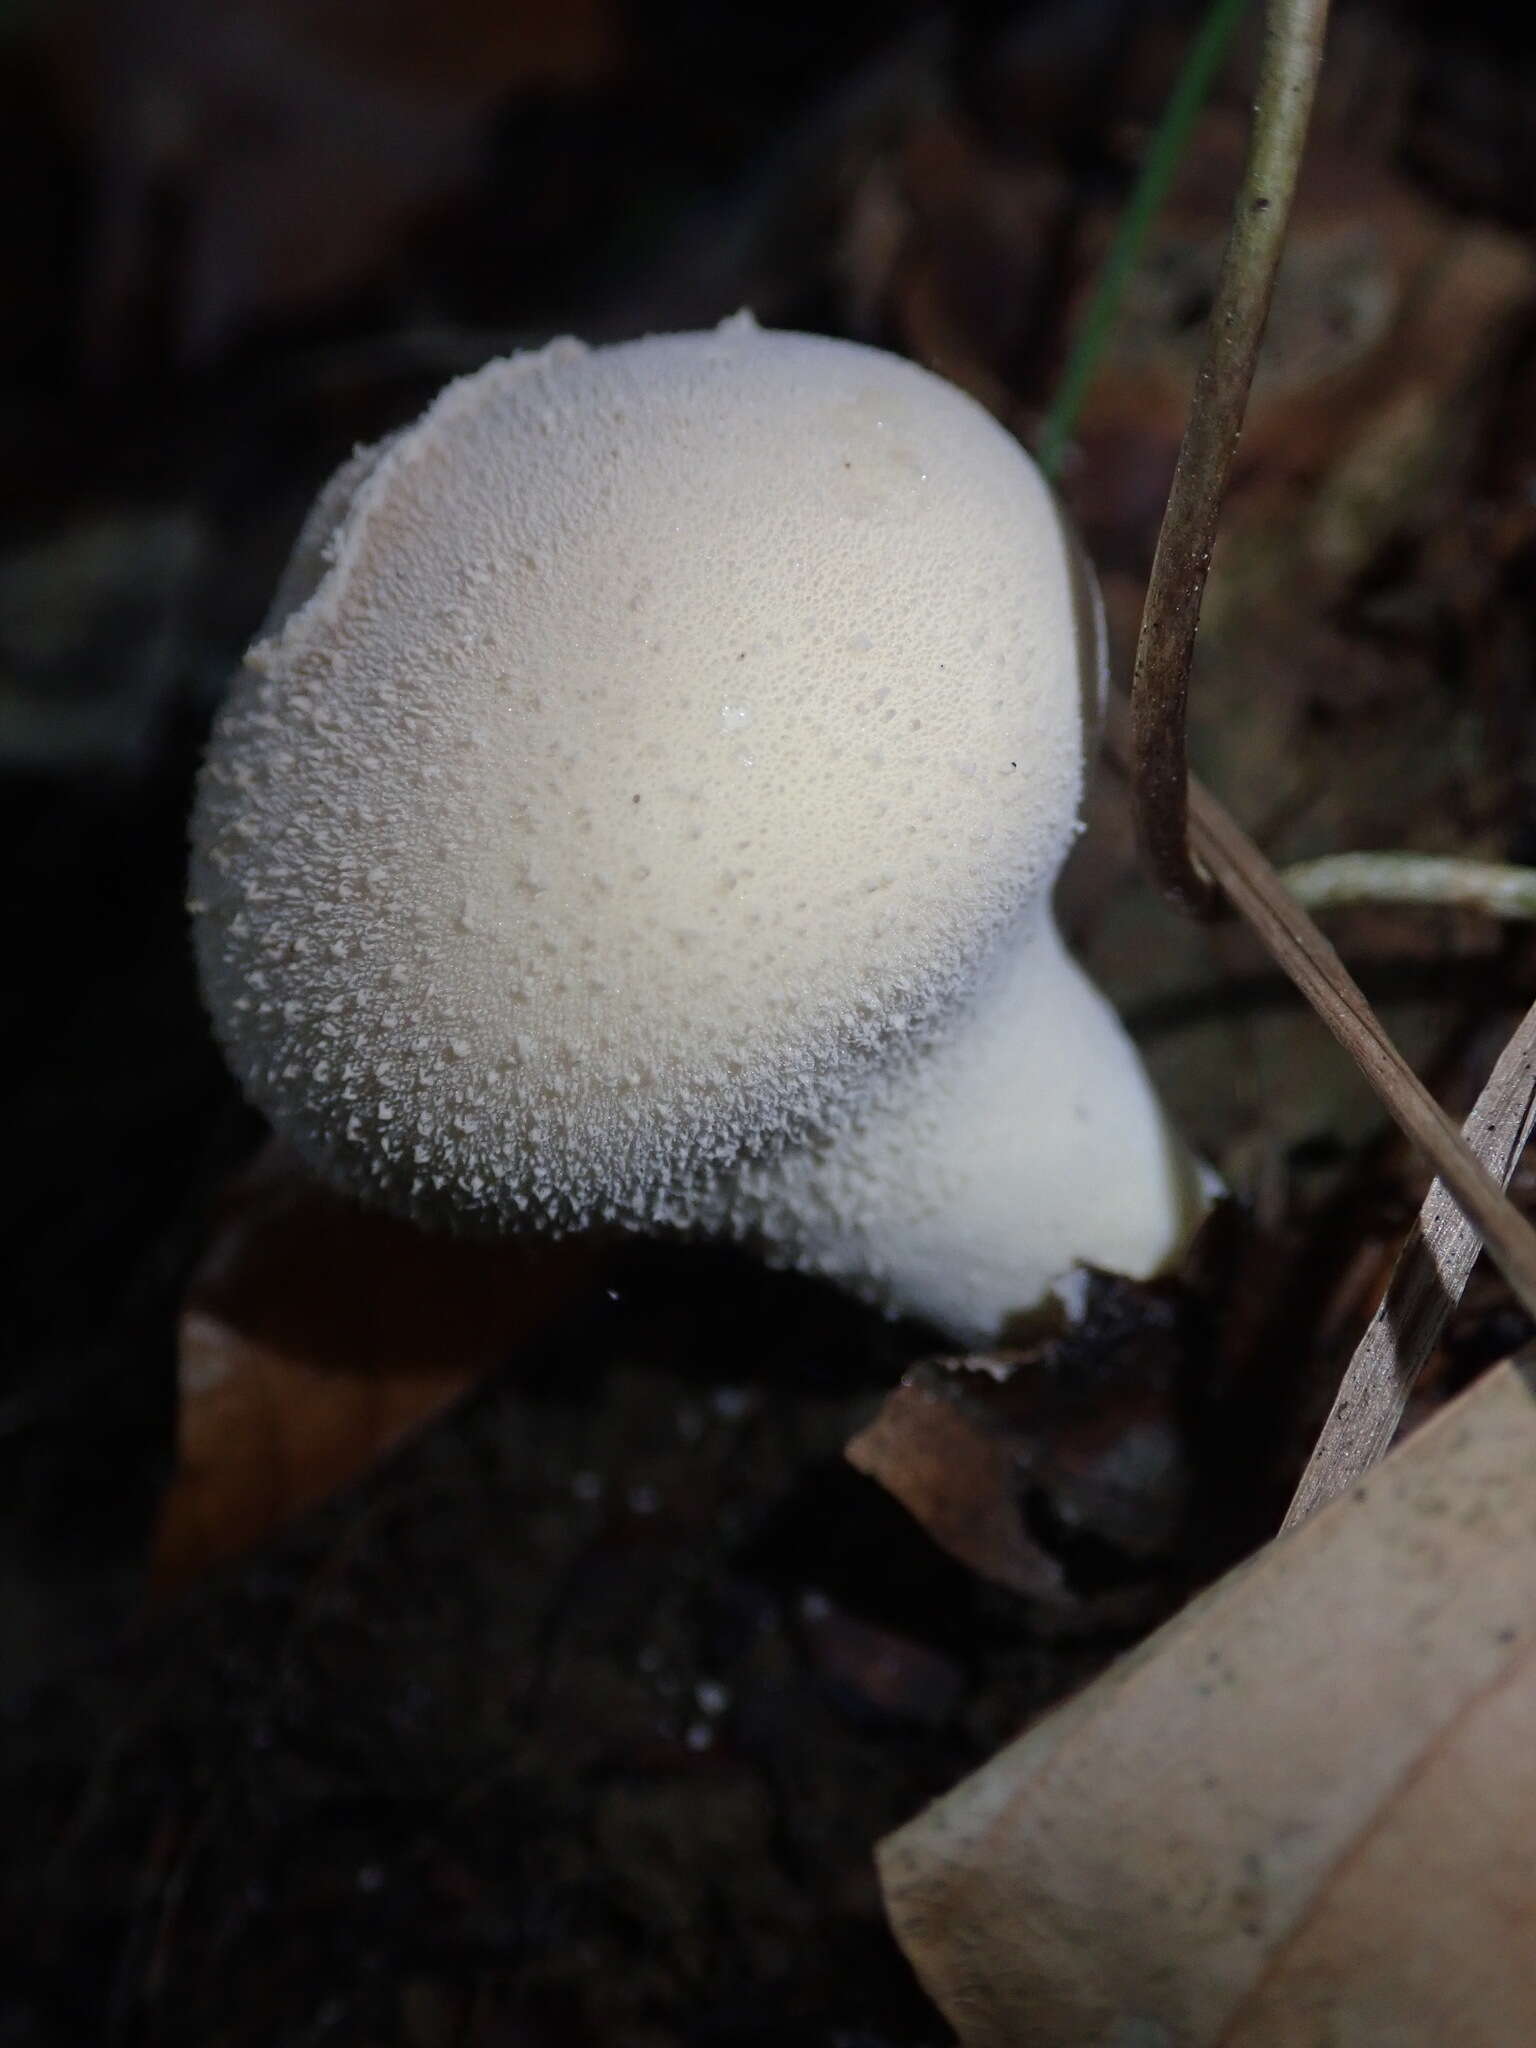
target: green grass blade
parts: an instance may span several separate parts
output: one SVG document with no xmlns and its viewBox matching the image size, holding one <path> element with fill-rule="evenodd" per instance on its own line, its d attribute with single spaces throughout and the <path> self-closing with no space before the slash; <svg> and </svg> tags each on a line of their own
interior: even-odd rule
<svg viewBox="0 0 1536 2048">
<path fill-rule="evenodd" d="M 1248 0 L 1211 0 L 1149 145 L 1130 198 L 1121 218 L 1038 439 L 1037 459 L 1048 476 L 1055 479 L 1115 323 L 1128 281 L 1139 261 L 1149 229 L 1160 210 L 1187 147 L 1191 131 L 1229 49 Z"/>
</svg>

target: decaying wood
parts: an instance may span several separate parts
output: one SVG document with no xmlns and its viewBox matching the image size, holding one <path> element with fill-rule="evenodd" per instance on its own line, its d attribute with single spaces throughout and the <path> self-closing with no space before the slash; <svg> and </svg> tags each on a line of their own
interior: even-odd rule
<svg viewBox="0 0 1536 2048">
<path fill-rule="evenodd" d="M 1395 1264 L 1383 1299 L 1349 1362 L 1333 1406 L 1286 1515 L 1284 1528 L 1291 1529 L 1343 1490 L 1387 1453 L 1418 1373 L 1465 1288 L 1481 1248 L 1481 1237 L 1437 1178 Z M 1536 1122 L 1536 1009 L 1534 1005 L 1504 1050 L 1462 1131 L 1479 1160 L 1507 1186 Z"/>
<path fill-rule="evenodd" d="M 1499 1366 L 1341 1499 L 1226 1579 L 1096 1682 L 881 1845 L 879 1863 L 892 1924 L 920 1976 L 967 2048 L 1152 2041 L 1170 2048 L 1274 2048 L 1304 2040 L 1504 2048 L 1536 2038 L 1536 1742 L 1536 1401 L 1528 1369 Z"/>
</svg>

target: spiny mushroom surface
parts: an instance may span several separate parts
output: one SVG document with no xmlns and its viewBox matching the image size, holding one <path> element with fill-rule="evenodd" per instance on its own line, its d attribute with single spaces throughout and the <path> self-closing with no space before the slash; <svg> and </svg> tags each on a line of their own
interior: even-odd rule
<svg viewBox="0 0 1536 2048">
<path fill-rule="evenodd" d="M 193 818 L 192 908 L 203 989 L 229 1059 L 251 1097 L 325 1175 L 393 1208 L 478 1229 L 623 1224 L 718 1229 L 976 1339 L 1083 1259 L 1142 1274 L 1177 1250 L 1195 1209 L 1189 1173 L 1123 1031 L 1059 946 L 1047 894 L 1078 826 L 1085 705 L 1101 682 L 1093 614 L 1047 487 L 1014 441 L 969 398 L 906 361 L 854 344 L 759 329 L 744 315 L 714 330 L 590 350 L 570 341 L 492 364 L 448 387 L 414 426 L 349 463 L 324 492 L 213 734 Z"/>
</svg>

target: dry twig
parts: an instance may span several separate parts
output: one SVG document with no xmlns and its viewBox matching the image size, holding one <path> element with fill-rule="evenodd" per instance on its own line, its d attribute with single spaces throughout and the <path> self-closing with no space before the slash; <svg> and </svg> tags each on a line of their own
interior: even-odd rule
<svg viewBox="0 0 1536 2048">
<path fill-rule="evenodd" d="M 1481 1238 L 1440 1179 L 1435 1180 L 1395 1265 L 1383 1299 L 1350 1361 L 1331 1410 L 1282 1524 L 1289 1530 L 1341 1492 L 1388 1451 L 1416 1377 L 1450 1313 L 1460 1299 L 1481 1248 Z M 1536 1122 L 1536 1008 L 1534 1004 L 1499 1058 L 1463 1129 L 1466 1140 L 1482 1162 L 1506 1187 Z"/>
<path fill-rule="evenodd" d="M 1154 558 L 1136 656 L 1132 703 L 1136 809 L 1149 868 L 1170 900 L 1191 915 L 1211 915 L 1219 899 L 1192 861 L 1189 840 L 1185 717 L 1188 682 L 1211 551 L 1267 317 L 1301 159 L 1327 20 L 1327 0 L 1267 0 L 1262 61 L 1249 151 L 1215 296 L 1197 383 Z"/>
<path fill-rule="evenodd" d="M 1214 797 L 1197 783 L 1190 783 L 1189 812 L 1193 844 L 1220 887 L 1348 1052 L 1401 1128 L 1425 1156 L 1477 1231 L 1525 1310 L 1536 1315 L 1536 1232 L 1505 1195 L 1452 1122 L 1409 1068 L 1329 941 L 1286 889 L 1277 872 Z"/>
<path fill-rule="evenodd" d="M 1523 1308 L 1536 1316 L 1536 1232 L 1492 1177 L 1449 1116 L 1436 1103 L 1393 1044 L 1369 1002 L 1322 931 L 1286 888 L 1283 878 L 1217 799 L 1192 777 L 1187 790 L 1191 841 L 1220 889 L 1354 1061 L 1390 1115 L 1425 1158 L 1480 1236 Z M 1128 773 L 1131 747 L 1124 709 L 1112 702 L 1106 720 L 1105 746 Z"/>
</svg>

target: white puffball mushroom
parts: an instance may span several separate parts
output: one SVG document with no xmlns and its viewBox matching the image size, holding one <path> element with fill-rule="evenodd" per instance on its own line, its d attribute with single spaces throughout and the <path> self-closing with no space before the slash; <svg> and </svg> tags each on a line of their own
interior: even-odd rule
<svg viewBox="0 0 1536 2048">
<path fill-rule="evenodd" d="M 1060 944 L 1047 899 L 1078 826 L 1087 700 L 1102 681 L 1094 608 L 1047 486 L 1013 439 L 972 400 L 910 362 L 855 344 L 760 329 L 743 315 L 717 329 L 589 350 L 572 341 L 493 363 L 449 386 L 415 425 L 349 463 L 323 494 L 214 731 L 195 805 L 191 894 L 202 987 L 226 1052 L 247 1093 L 321 1173 L 386 1207 L 479 1230 L 621 1225 L 716 1230 L 976 1342 L 1083 1261 L 1145 1276 L 1177 1253 L 1199 1208 L 1194 1179 L 1125 1032 Z"/>
</svg>

